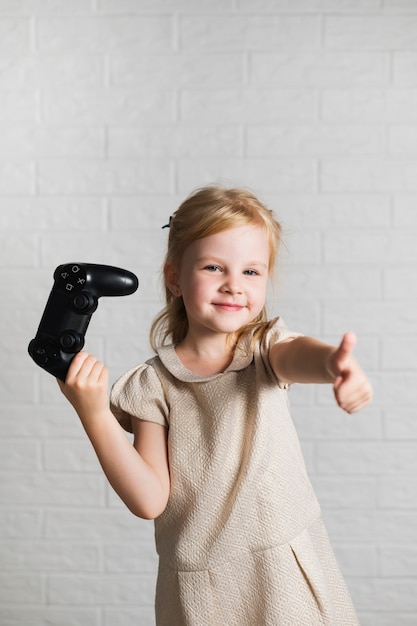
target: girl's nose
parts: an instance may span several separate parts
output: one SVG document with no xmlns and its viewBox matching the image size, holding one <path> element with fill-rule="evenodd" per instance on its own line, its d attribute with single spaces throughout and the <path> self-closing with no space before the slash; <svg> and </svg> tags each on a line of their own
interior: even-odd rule
<svg viewBox="0 0 417 626">
<path fill-rule="evenodd" d="M 240 282 L 237 278 L 232 276 L 227 276 L 220 290 L 224 293 L 237 294 L 242 293 L 242 288 Z"/>
</svg>

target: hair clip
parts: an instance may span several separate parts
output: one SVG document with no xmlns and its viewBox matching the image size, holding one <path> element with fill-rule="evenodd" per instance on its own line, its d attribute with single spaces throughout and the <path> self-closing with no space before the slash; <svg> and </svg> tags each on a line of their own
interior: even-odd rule
<svg viewBox="0 0 417 626">
<path fill-rule="evenodd" d="M 169 220 L 168 224 L 165 225 L 161 227 L 162 229 L 167 228 L 169 228 L 171 225 L 172 219 L 173 221 L 173 217 L 172 214 L 169 218 Z"/>
</svg>

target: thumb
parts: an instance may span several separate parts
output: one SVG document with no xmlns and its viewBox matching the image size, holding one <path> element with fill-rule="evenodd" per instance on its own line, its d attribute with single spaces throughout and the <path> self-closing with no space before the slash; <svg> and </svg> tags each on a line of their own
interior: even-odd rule
<svg viewBox="0 0 417 626">
<path fill-rule="evenodd" d="M 356 334 L 352 332 L 346 332 L 343 336 L 339 346 L 336 351 L 337 358 L 343 359 L 350 354 L 353 350 L 356 344 L 357 340 Z"/>
<path fill-rule="evenodd" d="M 330 364 L 330 368 L 333 374 L 337 376 L 342 374 L 344 367 L 345 361 L 351 354 L 356 344 L 357 340 L 355 333 L 351 332 L 346 332 L 343 336 L 339 345 L 336 349 L 331 358 Z"/>
</svg>

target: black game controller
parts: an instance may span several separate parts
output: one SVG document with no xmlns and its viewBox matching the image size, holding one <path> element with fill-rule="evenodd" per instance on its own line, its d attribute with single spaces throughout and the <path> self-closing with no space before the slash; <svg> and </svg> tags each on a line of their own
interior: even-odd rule
<svg viewBox="0 0 417 626">
<path fill-rule="evenodd" d="M 98 299 L 102 296 L 122 296 L 134 293 L 138 287 L 138 280 L 135 274 L 123 269 L 105 265 L 78 263 L 69 263 L 58 266 L 54 273 L 54 284 L 50 294 L 35 338 L 30 341 L 28 348 L 29 353 L 35 363 L 56 377 L 64 381 L 71 361 L 76 353 L 84 347 L 84 337 L 92 315 L 98 305 Z"/>
</svg>

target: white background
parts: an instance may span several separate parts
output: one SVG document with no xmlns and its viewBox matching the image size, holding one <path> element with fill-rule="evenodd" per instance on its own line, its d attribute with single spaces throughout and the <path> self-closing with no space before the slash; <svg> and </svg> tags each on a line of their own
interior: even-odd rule
<svg viewBox="0 0 417 626">
<path fill-rule="evenodd" d="M 409 626 L 417 624 L 417 421 L 416 417 L 417 192 L 417 0 L 0 0 L 0 269 L 2 288 L 0 319 L 0 623 L 4 626 L 152 626 L 156 561 L 152 523 L 134 519 L 108 487 L 75 414 L 62 397 L 53 378 L 35 365 L 27 355 L 27 344 L 34 335 L 50 290 L 55 266 L 72 260 L 118 265 L 139 274 L 139 292 L 127 298 L 102 299 L 88 331 L 86 347 L 108 363 L 113 378 L 152 355 L 147 339 L 150 322 L 162 303 L 159 275 L 167 234 L 162 227 L 181 200 L 195 187 L 211 182 L 248 186 L 270 206 L 284 225 L 286 247 L 281 256 L 278 283 L 271 294 L 270 315 L 282 315 L 289 327 L 336 343 L 346 329 L 358 332 L 357 356 L 370 375 L 376 393 L 372 407 L 352 417 L 337 409 L 328 386 L 292 388 L 293 414 L 334 547 L 364 626 Z"/>
</svg>

